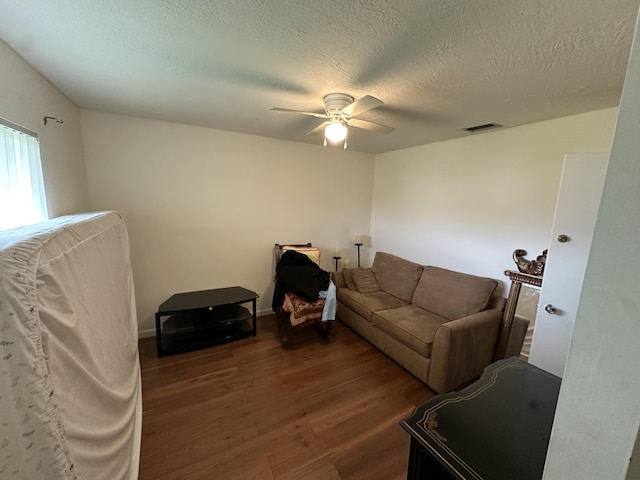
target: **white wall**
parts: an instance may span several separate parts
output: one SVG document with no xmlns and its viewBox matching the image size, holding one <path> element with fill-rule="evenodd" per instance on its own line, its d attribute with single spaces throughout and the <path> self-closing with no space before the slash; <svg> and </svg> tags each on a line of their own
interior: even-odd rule
<svg viewBox="0 0 640 480">
<path fill-rule="evenodd" d="M 640 257 L 638 248 L 640 235 L 640 136 L 638 130 L 640 123 L 640 39 L 637 25 L 629 66 L 621 99 L 620 110 L 582 293 L 558 404 L 543 479 L 550 480 L 577 478 L 588 480 L 640 480 L 639 454 L 640 412 Z"/>
<path fill-rule="evenodd" d="M 79 113 L 78 108 L 58 90 L 3 42 L 0 40 L 0 116 L 35 132 L 39 135 L 44 180 L 49 214 L 52 218 L 61 215 L 88 210 L 88 196 Z M 50 123 L 44 127 L 43 116 L 53 116 L 63 120 L 64 124 Z"/>
<path fill-rule="evenodd" d="M 310 241 L 322 248 L 322 268 L 334 270 L 332 255 L 334 247 L 340 247 L 345 258 L 355 262 L 353 239 L 356 234 L 369 231 L 374 159 L 372 155 L 203 128 L 83 110 L 81 114 L 91 205 L 94 210 L 115 209 L 124 216 L 130 235 L 140 328 L 146 334 L 154 327 L 153 319 L 159 304 L 174 293 L 238 285 L 257 291 L 261 296 L 258 306 L 260 312 L 271 310 L 274 266 L 273 245 L 282 242 L 301 243 Z"/>
<path fill-rule="evenodd" d="M 611 145 L 617 110 L 612 108 L 513 128 L 499 130 L 383 154 L 376 157 L 371 228 L 372 250 L 387 251 L 420 263 L 430 264 L 496 279 L 502 282 L 504 295 L 505 269 L 516 269 L 511 257 L 513 250 L 520 248 L 527 250 L 529 258 L 534 258 L 548 246 L 564 153 L 608 151 Z"/>
</svg>

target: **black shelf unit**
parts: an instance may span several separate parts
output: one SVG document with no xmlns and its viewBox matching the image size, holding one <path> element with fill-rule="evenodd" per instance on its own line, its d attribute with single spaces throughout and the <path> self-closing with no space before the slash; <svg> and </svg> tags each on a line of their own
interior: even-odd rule
<svg viewBox="0 0 640 480">
<path fill-rule="evenodd" d="M 177 294 L 172 296 L 160 306 L 156 316 L 157 357 L 219 345 L 251 335 L 256 335 L 256 304 L 257 294 L 241 287 L 227 288 Z M 250 311 L 241 304 L 252 302 L 254 311 Z"/>
</svg>

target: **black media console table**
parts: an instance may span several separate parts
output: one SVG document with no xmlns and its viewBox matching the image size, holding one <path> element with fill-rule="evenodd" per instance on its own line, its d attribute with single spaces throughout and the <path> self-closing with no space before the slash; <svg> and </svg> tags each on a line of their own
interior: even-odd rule
<svg viewBox="0 0 640 480">
<path fill-rule="evenodd" d="M 495 363 L 486 368 L 480 380 L 460 391 L 436 396 L 414 410 L 413 414 L 401 422 L 401 426 L 411 435 L 408 480 L 430 479 L 435 480 L 541 480 L 561 381 L 558 377 L 513 357 Z"/>
<path fill-rule="evenodd" d="M 155 316 L 156 328 L 157 356 L 183 352 L 221 344 L 257 333 L 256 312 L 256 301 L 259 294 L 241 287 L 237 286 L 225 288 L 175 294 L 161 304 Z M 252 302 L 252 312 L 240 305 Z M 252 318 L 252 326 L 248 323 Z"/>
</svg>

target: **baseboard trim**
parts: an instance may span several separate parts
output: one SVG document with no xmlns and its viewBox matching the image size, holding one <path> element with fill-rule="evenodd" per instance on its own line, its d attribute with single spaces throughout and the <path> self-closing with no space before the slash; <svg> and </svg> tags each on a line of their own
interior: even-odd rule
<svg viewBox="0 0 640 480">
<path fill-rule="evenodd" d="M 151 329 L 141 330 L 138 331 L 138 337 L 139 339 L 153 337 L 156 335 L 155 328 Z"/>
</svg>

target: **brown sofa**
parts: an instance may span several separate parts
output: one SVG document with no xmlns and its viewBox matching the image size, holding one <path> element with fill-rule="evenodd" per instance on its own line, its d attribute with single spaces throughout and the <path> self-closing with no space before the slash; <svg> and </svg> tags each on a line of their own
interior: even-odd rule
<svg viewBox="0 0 640 480">
<path fill-rule="evenodd" d="M 432 266 L 424 266 L 384 252 L 377 252 L 371 268 L 349 269 L 334 272 L 333 277 L 337 288 L 338 318 L 438 393 L 444 393 L 461 386 L 479 376 L 485 367 L 492 363 L 501 327 L 505 299 L 494 294 L 499 282 L 489 278 L 479 277 Z M 523 317 L 515 317 L 506 356 L 519 355 L 528 323 Z"/>
</svg>

